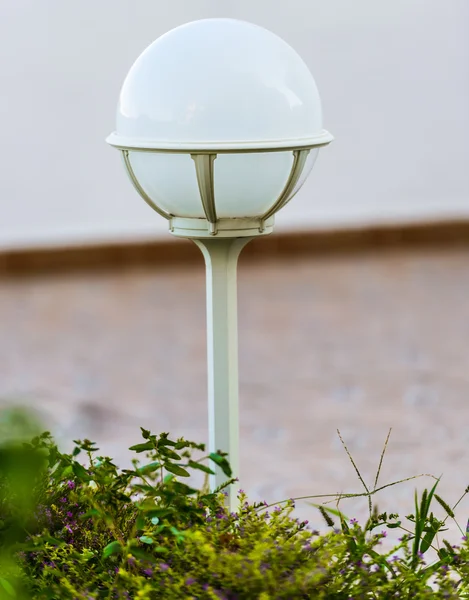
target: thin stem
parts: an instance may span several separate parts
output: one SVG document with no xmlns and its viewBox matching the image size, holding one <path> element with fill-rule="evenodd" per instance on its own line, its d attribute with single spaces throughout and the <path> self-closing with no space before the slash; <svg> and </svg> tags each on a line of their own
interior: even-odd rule
<svg viewBox="0 0 469 600">
<path fill-rule="evenodd" d="M 454 512 L 454 510 L 460 503 L 469 492 L 469 488 L 466 488 L 466 489 L 462 495 L 453 507 L 452 509 Z"/>
<path fill-rule="evenodd" d="M 392 429 L 393 428 L 390 428 L 382 451 L 376 476 L 373 488 L 376 489 L 384 457 L 388 444 Z"/>
<path fill-rule="evenodd" d="M 366 491 L 368 498 L 368 502 L 370 517 L 372 513 L 372 507 L 371 496 L 368 487 L 365 482 L 362 476 L 347 447 L 342 437 L 339 429 L 337 429 L 337 433 L 342 444 L 355 470 L 359 479 L 363 485 Z"/>
<path fill-rule="evenodd" d="M 423 477 L 429 477 L 438 481 L 438 478 L 431 474 L 420 474 L 418 475 L 406 478 L 387 484 L 373 490 L 373 491 L 366 493 L 337 493 L 327 494 L 311 495 L 292 498 L 294 501 L 324 498 L 330 498 L 334 499 L 338 496 L 345 498 L 353 498 L 373 495 L 389 487 Z M 270 504 L 264 505 L 255 510 L 259 511 L 283 504 L 284 504 L 291 499 L 285 499 Z"/>
</svg>

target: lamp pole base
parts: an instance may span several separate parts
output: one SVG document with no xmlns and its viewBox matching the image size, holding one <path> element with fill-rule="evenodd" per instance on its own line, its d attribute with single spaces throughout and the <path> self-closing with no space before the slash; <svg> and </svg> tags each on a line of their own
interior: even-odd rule
<svg viewBox="0 0 469 600">
<path fill-rule="evenodd" d="M 214 238 L 229 238 L 252 237 L 269 234 L 273 231 L 274 225 L 274 215 L 266 219 L 258 218 L 222 218 L 212 223 L 203 218 L 195 218 L 171 217 L 169 221 L 169 228 L 171 233 L 178 237 L 197 239 Z"/>
<path fill-rule="evenodd" d="M 209 428 L 209 452 L 216 452 L 220 450 L 227 453 L 234 477 L 239 476 L 239 418 L 238 395 L 238 342 L 237 319 L 237 263 L 240 252 L 253 237 L 225 238 L 220 236 L 193 240 L 204 256 L 206 268 L 207 318 L 208 388 Z M 226 482 L 227 478 L 219 467 L 215 466 L 215 475 L 210 477 L 210 485 L 212 490 Z M 237 506 L 237 491 L 233 485 L 228 488 L 228 505 L 231 510 L 235 510 Z"/>
</svg>

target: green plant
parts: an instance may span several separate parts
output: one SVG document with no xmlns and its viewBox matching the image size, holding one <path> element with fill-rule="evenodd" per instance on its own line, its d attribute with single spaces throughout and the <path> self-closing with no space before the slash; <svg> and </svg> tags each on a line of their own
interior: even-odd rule
<svg viewBox="0 0 469 600">
<path fill-rule="evenodd" d="M 464 540 L 459 548 L 447 541 L 437 542 L 448 518 L 454 518 L 454 510 L 436 494 L 437 484 L 416 499 L 414 514 L 407 517 L 409 528 L 395 515 L 379 514 L 371 499 L 376 492 L 380 467 L 372 490 L 367 487 L 353 462 L 366 491 L 362 495 L 369 499 L 370 516 L 363 526 L 338 509 L 343 497 L 329 497 L 337 506 L 319 505 L 329 530 L 321 534 L 294 517 L 294 499 L 270 507 L 264 503 L 249 503 L 243 490 L 239 491 L 239 510 L 230 514 L 225 507 L 224 488 L 210 493 L 206 482 L 198 489 L 184 482 L 192 472 L 211 474 L 210 464 L 218 464 L 229 478 L 232 474 L 225 454 L 204 455 L 204 446 L 142 429 L 142 441 L 131 448 L 146 461 L 133 460 L 133 468 L 120 470 L 108 457 L 99 456 L 99 450 L 90 440 L 77 441 L 71 454 L 61 453 L 48 433 L 35 436 L 32 441 L 6 439 L 0 450 L 0 599 L 138 599 L 268 599 L 469 598 L 469 546 Z M 403 536 L 396 548 L 382 550 L 381 542 L 388 529 L 403 529 Z M 447 518 L 438 520 L 430 508 L 435 501 L 445 512 Z M 432 548 L 437 558 L 425 561 Z"/>
</svg>

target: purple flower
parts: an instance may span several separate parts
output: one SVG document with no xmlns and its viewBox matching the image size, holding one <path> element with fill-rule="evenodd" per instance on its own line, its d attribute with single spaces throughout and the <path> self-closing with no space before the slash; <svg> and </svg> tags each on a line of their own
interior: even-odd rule
<svg viewBox="0 0 469 600">
<path fill-rule="evenodd" d="M 67 483 L 68 488 L 72 490 L 75 488 L 75 483 L 72 481 L 70 479 Z"/>
<path fill-rule="evenodd" d="M 160 563 L 159 566 L 160 570 L 165 571 L 166 571 L 170 568 L 168 564 L 164 563 Z"/>
<path fill-rule="evenodd" d="M 196 581 L 195 579 L 196 578 L 190 577 L 185 581 L 185 585 L 188 586 L 192 585 L 197 582 Z"/>
<path fill-rule="evenodd" d="M 153 570 L 151 568 L 147 568 L 143 570 L 143 573 L 149 577 L 151 577 L 153 574 Z"/>
</svg>

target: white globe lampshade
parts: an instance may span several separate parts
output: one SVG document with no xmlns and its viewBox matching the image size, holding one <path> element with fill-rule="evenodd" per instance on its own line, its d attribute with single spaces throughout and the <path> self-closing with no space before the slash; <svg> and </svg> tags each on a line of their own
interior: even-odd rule
<svg viewBox="0 0 469 600">
<path fill-rule="evenodd" d="M 314 79 L 302 59 L 287 43 L 272 33 L 256 25 L 232 19 L 207 19 L 180 26 L 157 39 L 137 59 L 124 81 L 118 104 L 116 131 L 107 138 L 108 143 L 122 150 L 126 167 L 137 190 L 151 206 L 170 221 L 170 229 L 178 235 L 193 237 L 208 235 L 229 236 L 271 232 L 273 224 L 273 215 L 295 195 L 313 167 L 319 148 L 334 139 L 322 126 L 321 102 Z"/>
</svg>

